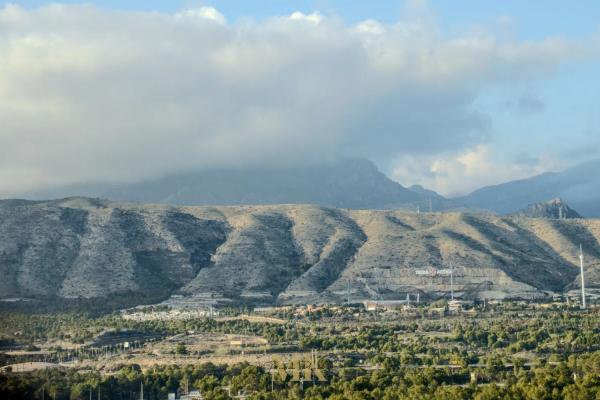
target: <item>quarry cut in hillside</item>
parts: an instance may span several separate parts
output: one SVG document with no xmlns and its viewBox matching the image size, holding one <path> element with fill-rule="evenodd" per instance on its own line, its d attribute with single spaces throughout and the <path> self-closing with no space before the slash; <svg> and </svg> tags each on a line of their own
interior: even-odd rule
<svg viewBox="0 0 600 400">
<path fill-rule="evenodd" d="M 600 287 L 600 220 L 503 217 L 487 214 L 461 213 L 413 213 L 389 210 L 348 210 L 305 205 L 205 207 L 180 207 L 118 203 L 86 198 L 71 198 L 62 200 L 36 202 L 12 200 L 0 201 L 0 297 L 114 298 L 122 294 L 161 298 L 175 294 L 263 304 L 273 304 L 344 301 L 349 289 L 352 299 L 403 299 L 410 293 L 433 299 L 446 295 L 450 291 L 449 269 L 453 269 L 455 294 L 466 298 L 534 298 L 579 287 L 578 245 L 583 244 L 586 263 L 586 282 L 589 287 Z"/>
</svg>

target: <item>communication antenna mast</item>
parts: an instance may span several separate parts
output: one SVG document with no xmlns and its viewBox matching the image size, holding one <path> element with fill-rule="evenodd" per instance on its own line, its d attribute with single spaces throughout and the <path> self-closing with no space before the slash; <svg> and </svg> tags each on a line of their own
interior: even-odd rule
<svg viewBox="0 0 600 400">
<path fill-rule="evenodd" d="M 420 214 L 420 205 L 417 205 L 417 214 Z"/>
<path fill-rule="evenodd" d="M 407 292 L 406 299 L 407 305 L 410 305 L 410 293 Z"/>
<path fill-rule="evenodd" d="M 581 285 L 582 306 L 583 309 L 587 308 L 586 307 L 585 286 L 584 270 L 583 261 L 584 259 L 582 250 L 582 246 L 580 243 L 580 252 L 579 256 L 580 262 Z"/>
<path fill-rule="evenodd" d="M 454 300 L 454 296 L 453 283 L 454 285 L 453 277 L 454 267 L 452 263 L 450 263 L 450 277 L 451 295 L 451 300 Z"/>
<path fill-rule="evenodd" d="M 348 279 L 347 282 L 347 293 L 346 291 L 347 297 L 347 306 L 350 306 L 350 279 Z"/>
</svg>

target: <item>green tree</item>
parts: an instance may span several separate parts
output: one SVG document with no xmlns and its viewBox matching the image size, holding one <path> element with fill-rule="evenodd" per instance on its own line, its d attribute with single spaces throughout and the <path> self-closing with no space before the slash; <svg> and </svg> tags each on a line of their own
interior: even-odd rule
<svg viewBox="0 0 600 400">
<path fill-rule="evenodd" d="M 181 343 L 177 343 L 175 350 L 175 353 L 179 355 L 187 355 L 189 352 L 185 344 L 180 342 Z"/>
</svg>

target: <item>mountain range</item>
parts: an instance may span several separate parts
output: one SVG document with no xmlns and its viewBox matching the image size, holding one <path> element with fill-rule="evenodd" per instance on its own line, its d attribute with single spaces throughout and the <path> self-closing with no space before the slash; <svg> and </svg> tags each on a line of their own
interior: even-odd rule
<svg viewBox="0 0 600 400">
<path fill-rule="evenodd" d="M 120 299 L 125 297 L 163 299 L 176 294 L 248 303 L 273 304 L 307 302 L 337 302 L 344 298 L 349 285 L 354 299 L 398 299 L 409 293 L 434 299 L 449 293 L 448 276 L 436 273 L 454 266 L 457 295 L 469 298 L 533 298 L 578 287 L 577 251 L 580 244 L 584 247 L 589 288 L 600 287 L 600 219 L 582 219 L 579 212 L 588 217 L 600 216 L 600 178 L 594 173 L 600 166 L 600 162 L 590 162 L 562 171 L 483 188 L 460 198 L 448 199 L 420 186 L 405 187 L 383 175 L 369 160 L 347 159 L 303 168 L 263 168 L 192 171 L 135 183 L 93 183 L 58 187 L 30 194 L 30 200 L 0 200 L 0 298 L 15 297 L 67 299 Z"/>
<path fill-rule="evenodd" d="M 492 214 L 449 212 L 420 213 L 395 210 L 352 210 L 310 205 L 213 206 L 180 206 L 120 203 L 88 198 L 71 198 L 51 201 L 4 200 L 0 205 L 0 297 L 114 299 L 132 295 L 161 300 L 175 294 L 225 299 L 229 301 L 269 304 L 342 301 L 349 285 L 352 299 L 403 299 L 409 293 L 432 299 L 447 295 L 450 289 L 449 277 L 441 272 L 454 267 L 455 294 L 466 298 L 535 298 L 579 287 L 578 248 L 583 245 L 586 263 L 586 283 L 589 288 L 600 287 L 600 219 L 556 219 L 496 216 Z"/>
<path fill-rule="evenodd" d="M 561 198 L 582 215 L 586 217 L 600 217 L 600 160 L 596 160 L 577 165 L 560 172 L 548 172 L 531 178 L 513 181 L 497 185 L 484 187 L 473 192 L 466 196 L 452 199 L 466 208 L 486 209 L 502 215 L 517 212 L 531 204 L 543 202 L 555 198 Z"/>
<path fill-rule="evenodd" d="M 516 213 L 532 204 L 544 202 L 559 197 L 585 217 L 600 217 L 600 174 L 595 173 L 600 169 L 600 160 L 581 164 L 561 172 L 550 172 L 527 179 L 513 181 L 498 185 L 481 188 L 465 196 L 450 199 L 417 185 L 408 188 L 388 178 L 370 160 L 355 158 L 303 167 L 273 168 L 232 168 L 182 172 L 144 181 L 129 183 L 89 183 L 50 188 L 27 194 L 28 199 L 47 199 L 83 196 L 130 202 L 151 203 L 161 203 L 175 205 L 248 205 L 311 204 L 329 207 L 356 209 L 394 209 L 432 211 L 473 209 L 490 211 L 502 215 Z"/>
<path fill-rule="evenodd" d="M 27 199 L 50 199 L 77 196 L 93 197 L 121 201 L 147 203 L 160 203 L 176 205 L 264 205 L 287 204 L 312 204 L 330 207 L 357 209 L 390 209 L 397 208 L 415 210 L 419 208 L 425 210 L 430 207 L 434 210 L 447 209 L 454 206 L 453 202 L 435 193 L 416 186 L 409 189 L 390 179 L 369 160 L 357 158 L 350 158 L 328 163 L 300 167 L 274 168 L 240 168 L 218 169 L 183 172 L 145 181 L 129 183 L 89 183 L 55 187 L 26 194 Z"/>
<path fill-rule="evenodd" d="M 238 205 L 299 204 L 303 203 L 345 208 L 391 208 L 407 206 L 414 207 L 420 203 L 426 204 L 422 195 L 412 191 L 391 180 L 378 170 L 373 163 L 364 159 L 345 159 L 340 161 L 312 166 L 280 168 L 241 168 L 219 169 L 184 172 L 146 181 L 130 183 L 99 183 L 79 184 L 55 188 L 34 193 L 26 197 L 37 199 L 60 198 L 72 196 L 87 196 L 122 201 L 179 205 Z"/>
</svg>

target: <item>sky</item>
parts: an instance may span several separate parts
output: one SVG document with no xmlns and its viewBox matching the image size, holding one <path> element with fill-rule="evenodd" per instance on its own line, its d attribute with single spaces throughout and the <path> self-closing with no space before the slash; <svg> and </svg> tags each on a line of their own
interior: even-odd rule
<svg viewBox="0 0 600 400">
<path fill-rule="evenodd" d="M 403 185 L 419 184 L 448 196 L 460 196 L 480 187 L 565 168 L 579 162 L 600 157 L 600 3 L 594 0 L 573 2 L 544 0 L 488 2 L 475 0 L 405 1 L 140 1 L 50 2 L 32 0 L 0 4 L 0 197 L 15 197 L 46 186 L 99 181 L 137 181 L 193 168 L 301 165 L 332 161 L 340 157 L 368 157 L 385 173 Z"/>
</svg>

